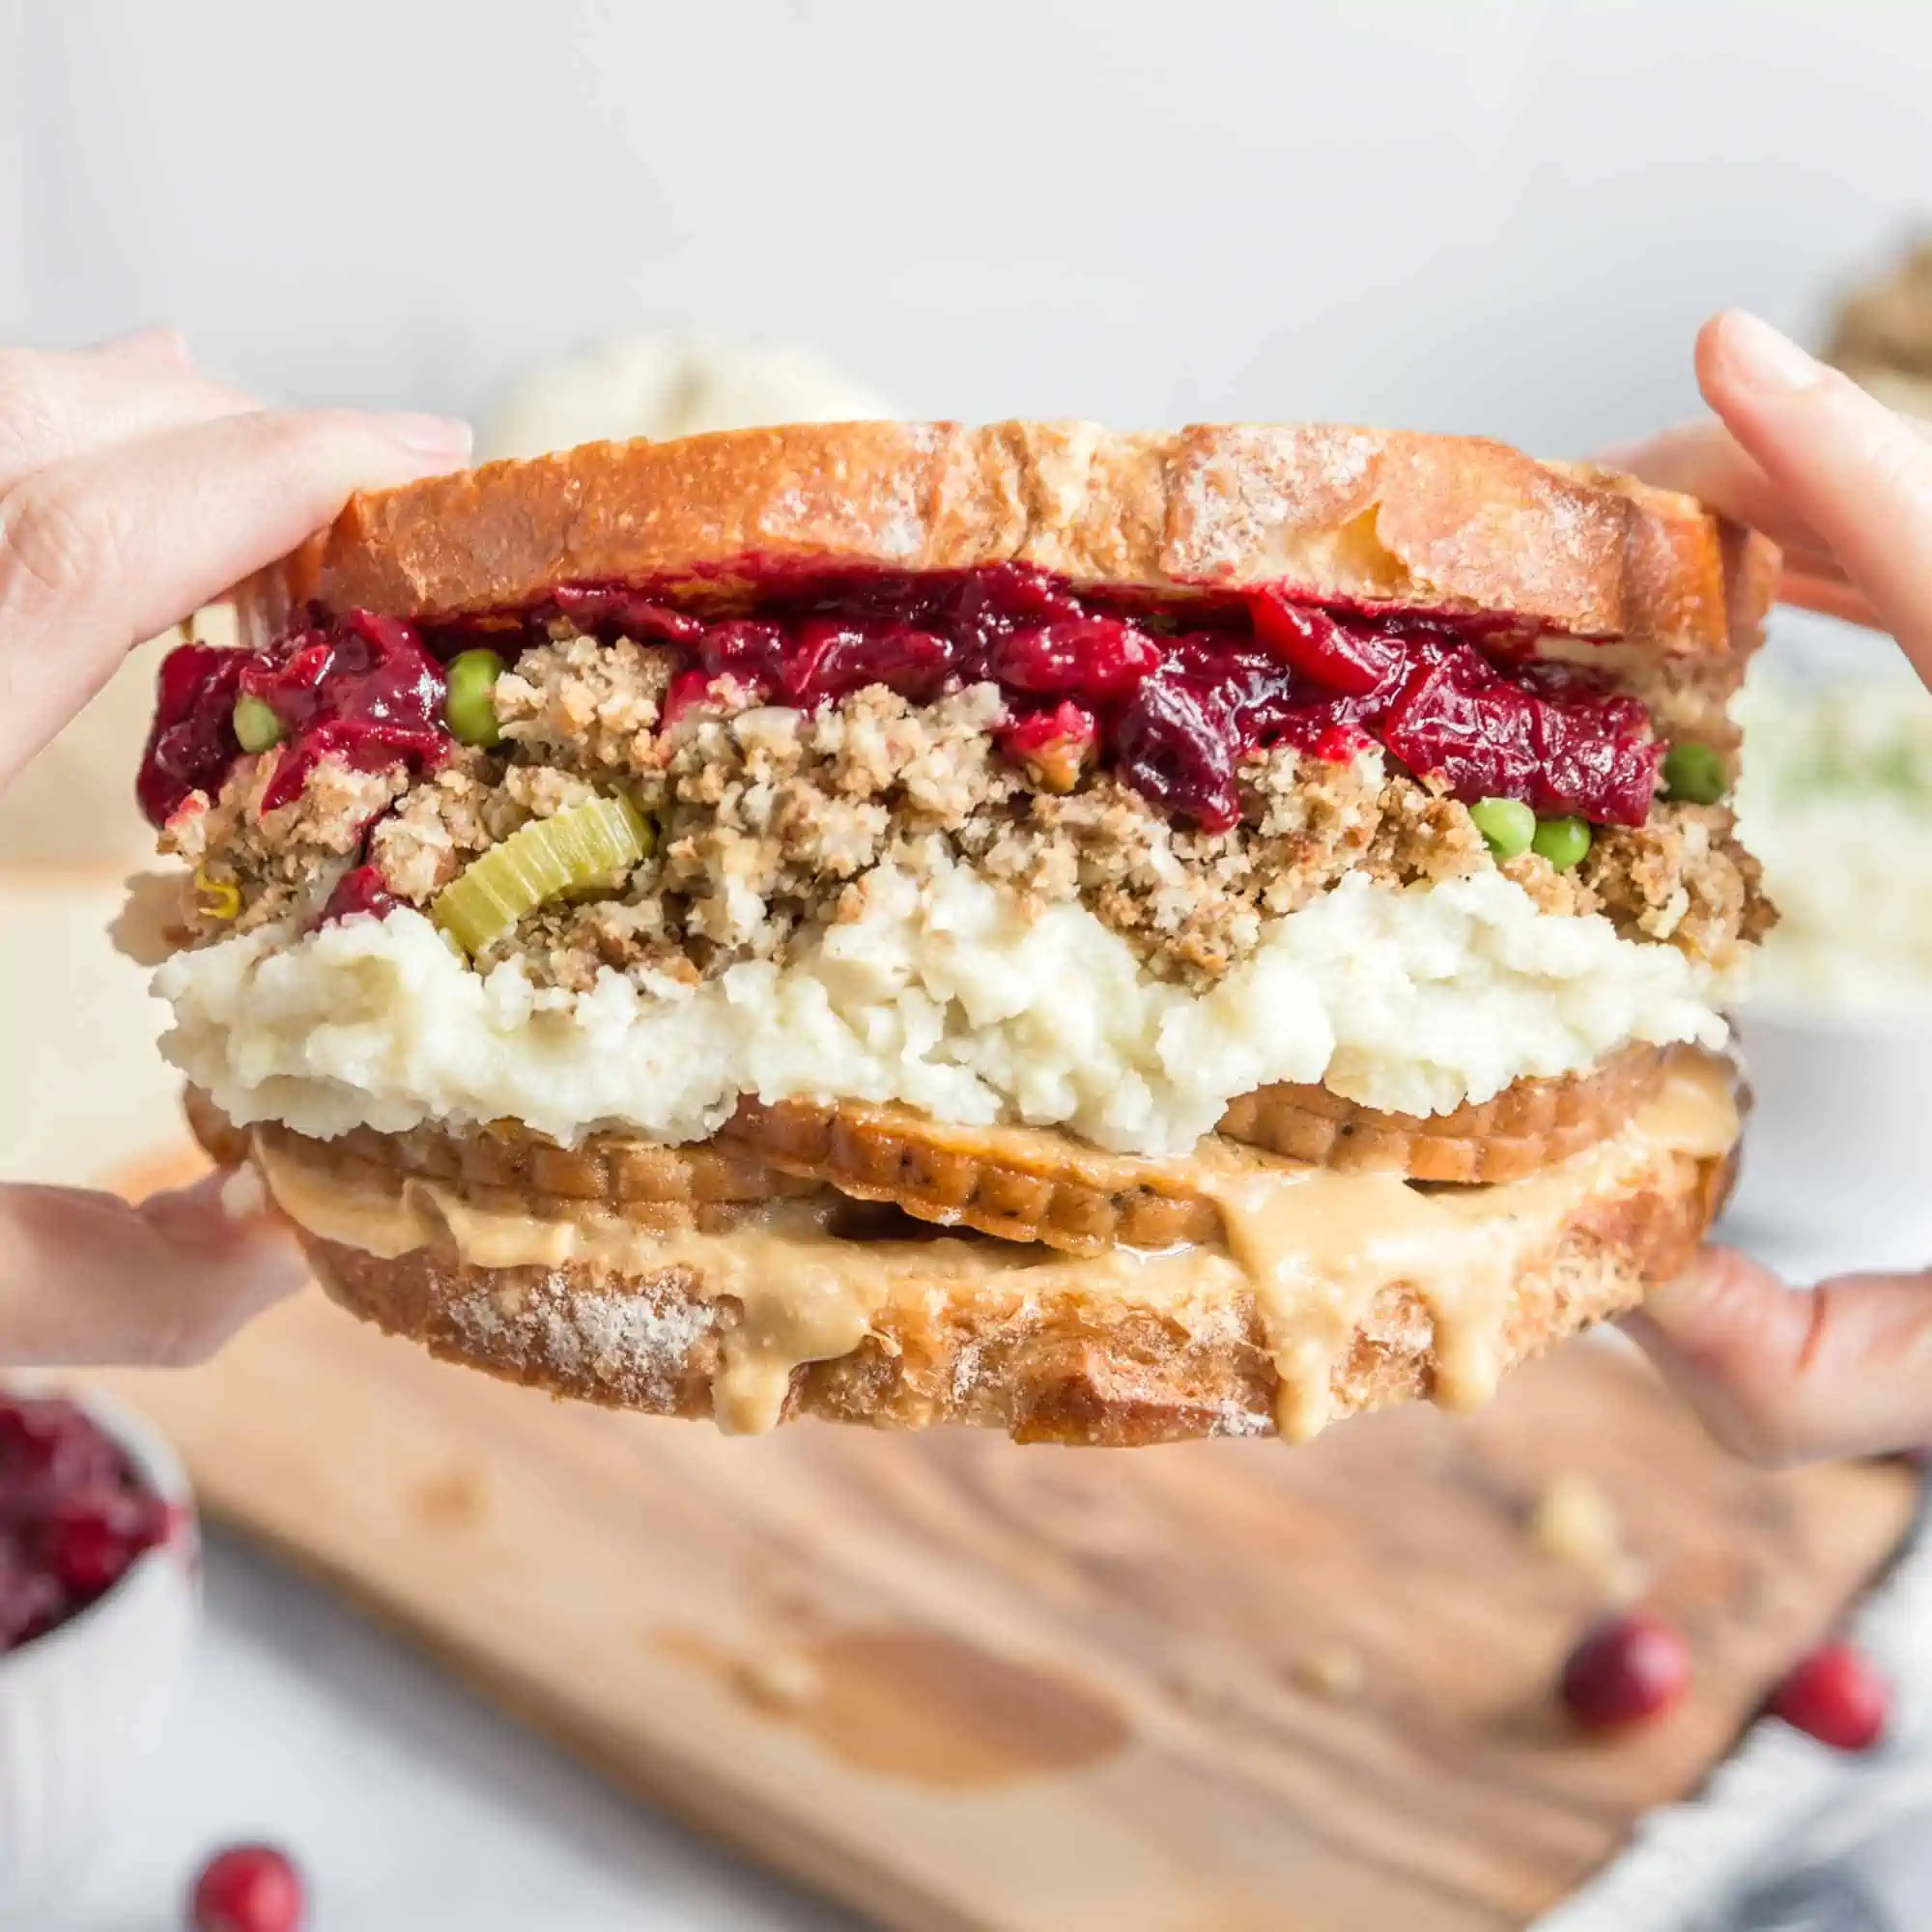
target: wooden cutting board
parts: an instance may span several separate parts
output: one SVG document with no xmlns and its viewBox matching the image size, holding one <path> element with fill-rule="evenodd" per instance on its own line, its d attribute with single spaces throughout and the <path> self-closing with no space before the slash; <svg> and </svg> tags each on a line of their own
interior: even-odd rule
<svg viewBox="0 0 1932 1932">
<path fill-rule="evenodd" d="M 1113 1454 L 1029 1447 L 960 1434 L 900 1439 L 805 1424 L 761 1440 L 551 1403 L 389 1343 L 311 1294 L 270 1316 L 201 1371 L 111 1378 L 181 1444 L 211 1513 L 272 1544 L 418 1636 L 431 1653 L 639 1792 L 892 1926 L 1008 1932 L 1256 1932 L 1266 1926 L 1462 1931 L 1522 1925 L 1611 1858 L 1645 1809 L 1687 1793 L 1721 1756 L 1781 1665 L 1833 1621 L 1905 1534 L 1917 1486 L 1902 1468 L 1865 1464 L 1767 1476 L 1725 1460 L 1631 1358 L 1580 1344 L 1512 1378 L 1490 1410 L 1463 1421 L 1421 1409 L 1347 1424 L 1305 1449 L 1237 1441 Z M 0 1173 L 148 1187 L 191 1170 L 138 973 L 112 958 L 100 931 L 119 895 L 98 876 L 0 870 Z M 1534 1544 L 1524 1524 L 1547 1481 L 1584 1474 L 1612 1499 L 1652 1601 L 1686 1625 L 1697 1655 L 1695 1694 L 1662 1724 L 1612 1747 L 1572 1738 L 1549 1695 L 1560 1656 L 1604 1600 L 1599 1581 Z"/>
<path fill-rule="evenodd" d="M 1027 1447 L 965 1434 L 895 1438 L 806 1423 L 761 1440 L 560 1404 L 434 1362 L 308 1296 L 270 1316 L 205 1370 L 115 1378 L 182 1445 L 211 1511 L 268 1541 L 418 1635 L 435 1655 L 639 1792 L 890 1925 L 924 1928 L 1489 1928 L 1522 1925 L 1611 1858 L 1644 1809 L 1689 1793 L 1730 1744 L 1782 1663 L 1828 1627 L 1903 1535 L 1917 1485 L 1900 1467 L 1848 1465 L 1769 1476 L 1723 1458 L 1623 1350 L 1578 1344 L 1515 1378 L 1488 1412 L 1461 1421 L 1422 1408 L 1343 1426 L 1306 1449 L 1230 1441 L 1116 1454 Z M 1534 1502 L 1553 1473 L 1585 1474 L 1613 1500 L 1648 1599 L 1683 1623 L 1697 1654 L 1695 1695 L 1650 1732 L 1608 1747 L 1570 1736 L 1549 1693 L 1566 1644 L 1602 1603 L 1602 1585 L 1525 1533 Z"/>
</svg>

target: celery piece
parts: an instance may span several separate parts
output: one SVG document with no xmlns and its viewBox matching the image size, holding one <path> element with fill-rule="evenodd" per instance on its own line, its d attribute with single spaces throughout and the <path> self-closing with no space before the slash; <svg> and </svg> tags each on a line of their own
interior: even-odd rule
<svg viewBox="0 0 1932 1932">
<path fill-rule="evenodd" d="M 605 795 L 526 825 L 471 863 L 431 902 L 431 920 L 472 956 L 511 930 L 524 916 L 546 902 L 579 891 L 615 889 L 652 847 L 652 832 L 632 802 L 621 795 Z"/>
</svg>

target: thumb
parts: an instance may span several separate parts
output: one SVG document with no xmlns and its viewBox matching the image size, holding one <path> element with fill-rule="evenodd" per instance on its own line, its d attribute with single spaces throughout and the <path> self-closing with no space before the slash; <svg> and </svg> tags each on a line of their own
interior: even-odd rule
<svg viewBox="0 0 1932 1932">
<path fill-rule="evenodd" d="M 71 1366 L 102 1363 L 179 1366 L 210 1354 L 244 1321 L 305 1281 L 307 1270 L 292 1238 L 266 1204 L 252 1170 L 210 1175 L 187 1188 L 153 1195 L 135 1208 L 105 1192 L 38 1185 L 0 1186 L 0 1362 L 12 1366 Z"/>
<path fill-rule="evenodd" d="M 1846 1275 L 1798 1290 L 1735 1251 L 1710 1248 L 1680 1278 L 1657 1290 L 1624 1324 L 1721 1441 L 1751 1460 L 1774 1463 L 1883 1452 L 1917 1445 L 1932 1436 L 1932 1275 Z"/>
</svg>

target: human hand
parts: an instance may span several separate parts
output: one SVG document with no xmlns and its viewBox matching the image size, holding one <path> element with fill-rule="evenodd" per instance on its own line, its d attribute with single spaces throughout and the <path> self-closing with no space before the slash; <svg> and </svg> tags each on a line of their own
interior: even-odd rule
<svg viewBox="0 0 1932 1932">
<path fill-rule="evenodd" d="M 1686 491 L 1779 541 L 1786 553 L 1785 599 L 1890 631 L 1927 685 L 1932 685 L 1932 587 L 1921 559 L 1932 539 L 1932 440 L 1756 318 L 1732 312 L 1706 325 L 1696 343 L 1699 384 L 1717 418 L 1686 425 L 1603 459 L 1663 487 Z M 1625 1324 L 1724 1441 L 1754 1459 L 1772 1462 L 1885 1451 L 1932 1440 L 1932 1274 L 1841 1276 L 1796 1293 L 1743 1255 L 1713 1248 L 1682 1278 L 1657 1291 Z"/>
<path fill-rule="evenodd" d="M 152 329 L 89 352 L 63 354 L 0 349 L 0 784 L 9 781 L 105 682 L 131 646 L 180 621 L 329 522 L 355 489 L 390 486 L 459 466 L 469 453 L 467 427 L 431 416 L 274 412 L 198 374 L 179 335 Z M 33 1185 L 0 1185 L 0 1364 L 181 1363 L 207 1354 L 248 1316 L 303 1280 L 294 1244 L 241 1182 L 228 1189 L 233 1214 L 222 1208 L 223 1175 L 130 1206 L 105 1193 Z"/>
</svg>

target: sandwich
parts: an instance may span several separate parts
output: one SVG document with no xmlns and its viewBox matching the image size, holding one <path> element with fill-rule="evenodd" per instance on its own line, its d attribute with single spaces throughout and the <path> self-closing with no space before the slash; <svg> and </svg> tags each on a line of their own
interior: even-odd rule
<svg viewBox="0 0 1932 1932">
<path fill-rule="evenodd" d="M 1691 1256 L 1727 1190 L 1741 1106 L 1723 1014 L 1772 913 L 1731 825 L 1739 736 L 1727 713 L 1775 587 L 1776 552 L 1685 497 L 1474 440 L 1327 427 L 1213 426 L 1129 436 L 1080 424 L 867 422 L 596 444 L 356 497 L 330 528 L 236 592 L 237 644 L 184 643 L 165 660 L 138 795 L 177 868 L 138 894 L 196 1133 L 218 1158 L 250 1162 L 336 1300 L 441 1356 L 561 1395 L 753 1432 L 801 1414 L 884 1426 L 988 1424 L 1022 1439 L 1125 1445 L 1217 1434 L 1309 1437 L 1332 1417 L 1418 1396 L 1466 1407 L 1520 1357 L 1634 1303 Z"/>
</svg>

